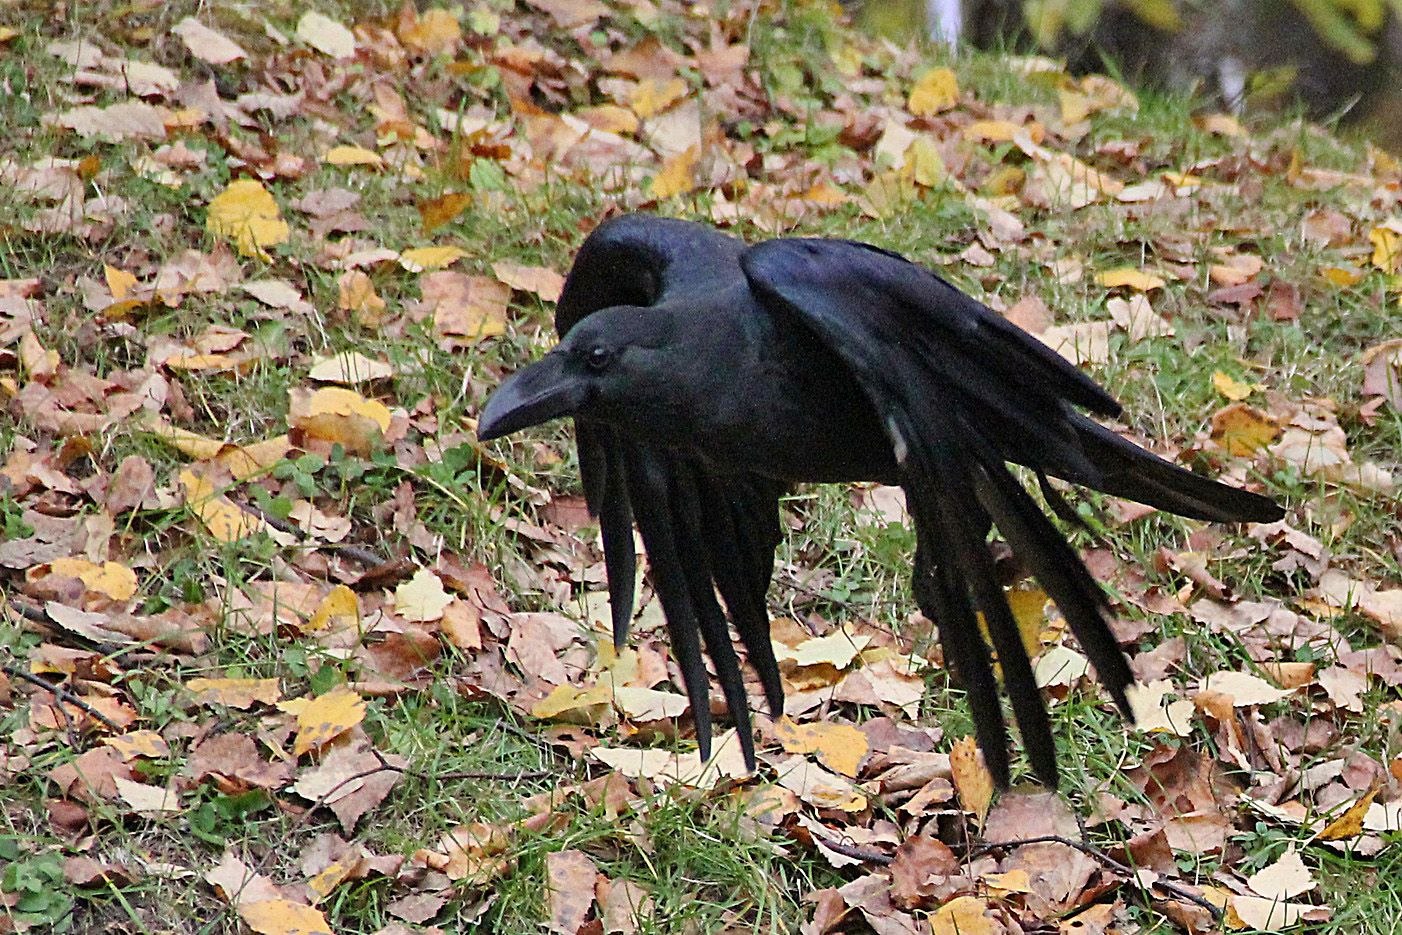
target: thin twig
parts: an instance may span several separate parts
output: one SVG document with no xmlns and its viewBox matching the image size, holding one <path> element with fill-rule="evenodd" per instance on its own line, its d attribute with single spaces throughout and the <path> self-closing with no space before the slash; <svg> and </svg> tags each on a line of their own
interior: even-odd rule
<svg viewBox="0 0 1402 935">
<path fill-rule="evenodd" d="M 472 771 L 453 771 L 442 773 L 433 773 L 404 766 L 399 766 L 389 763 L 379 750 L 372 748 L 371 752 L 380 762 L 384 769 L 398 772 L 425 782 L 436 781 L 479 780 L 523 781 L 548 778 L 558 775 L 556 770 L 526 770 L 508 773 L 504 772 Z"/>
<path fill-rule="evenodd" d="M 327 543 L 317 543 L 309 539 L 301 528 L 292 523 L 271 514 L 254 502 L 248 501 L 240 504 L 242 508 L 256 515 L 271 526 L 284 533 L 295 536 L 299 539 L 298 545 L 308 548 L 316 548 L 331 551 L 370 567 L 385 564 L 386 559 L 368 548 L 351 544 Z"/>
<path fill-rule="evenodd" d="M 124 729 L 78 696 L 63 683 L 52 684 L 10 663 L 2 663 L 0 667 L 6 673 L 36 686 L 52 694 L 59 703 L 59 710 L 66 720 L 68 715 L 62 708 L 62 703 L 70 703 L 84 712 L 117 734 L 123 733 Z"/>
<path fill-rule="evenodd" d="M 992 850 L 1017 848 L 1024 845 L 1042 843 L 1056 843 L 1071 847 L 1089 856 L 1141 886 L 1133 869 L 1109 856 L 1106 852 L 1091 845 L 1058 835 L 1046 835 L 1017 840 L 997 842 L 985 842 L 972 847 L 969 852 L 970 857 L 979 856 Z M 1220 921 L 1222 917 L 1222 911 L 1206 899 L 1166 880 L 1156 879 L 1150 885 L 1158 888 L 1168 895 L 1197 905 L 1211 913 L 1214 919 Z"/>
<path fill-rule="evenodd" d="M 809 825 L 805 827 L 812 836 L 826 847 L 841 855 L 855 859 L 883 866 L 889 866 L 893 861 L 895 857 L 880 852 L 867 850 L 841 842 L 829 837 L 825 834 L 815 833 L 813 826 Z"/>
</svg>

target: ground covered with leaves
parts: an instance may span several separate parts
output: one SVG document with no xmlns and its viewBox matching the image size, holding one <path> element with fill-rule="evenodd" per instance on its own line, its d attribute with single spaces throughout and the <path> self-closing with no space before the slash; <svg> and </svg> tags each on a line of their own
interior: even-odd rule
<svg viewBox="0 0 1402 935">
<path fill-rule="evenodd" d="M 1402 912 L 1402 583 L 1397 476 L 1402 445 L 1402 168 L 1393 156 L 1293 119 L 1240 120 L 1024 56 L 948 59 L 856 36 L 823 3 L 686 5 L 672 0 L 498 0 L 452 8 L 141 3 L 115 7 L 8 4 L 0 32 L 0 663 L 0 931 L 401 933 L 425 931 L 1002 933 L 1269 930 L 1390 933 Z M 1238 528 L 1194 524 L 1100 497 L 1078 502 L 1088 530 L 1067 530 L 1113 596 L 1118 633 L 1139 679 L 1136 727 L 1117 718 L 1046 596 L 1025 580 L 1013 596 L 1051 706 L 1068 788 L 993 795 L 971 742 L 966 710 L 907 591 L 912 544 L 899 489 L 801 488 L 783 503 L 787 530 L 770 599 L 789 700 L 785 719 L 758 718 L 761 770 L 747 777 L 730 735 L 711 764 L 699 763 L 655 602 L 644 586 L 631 647 L 611 650 L 596 526 L 583 508 L 565 428 L 483 447 L 472 419 L 496 380 L 552 343 L 551 310 L 573 250 L 597 222 L 626 209 L 705 219 L 752 239 L 792 232 L 862 238 L 922 261 L 1090 370 L 1127 404 L 1122 432 L 1174 460 L 1282 500 L 1287 520 Z"/>
</svg>

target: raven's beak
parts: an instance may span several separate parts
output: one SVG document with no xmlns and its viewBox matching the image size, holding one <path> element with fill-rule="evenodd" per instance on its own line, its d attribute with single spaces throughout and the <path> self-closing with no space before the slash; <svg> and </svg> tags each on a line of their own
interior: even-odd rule
<svg viewBox="0 0 1402 935">
<path fill-rule="evenodd" d="M 571 415 L 586 402 L 588 388 L 583 379 L 565 371 L 566 357 L 552 352 L 537 362 L 517 372 L 500 384 L 488 401 L 480 416 L 477 433 L 479 440 L 486 441 L 563 416 Z"/>
</svg>

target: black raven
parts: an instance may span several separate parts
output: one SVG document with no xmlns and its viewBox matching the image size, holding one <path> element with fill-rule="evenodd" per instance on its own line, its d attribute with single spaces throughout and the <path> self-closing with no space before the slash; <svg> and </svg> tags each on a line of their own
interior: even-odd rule
<svg viewBox="0 0 1402 935">
<path fill-rule="evenodd" d="M 1045 709 L 987 543 L 993 525 L 1057 604 L 1109 693 L 1126 716 L 1130 669 L 1107 624 L 1104 592 L 1006 463 L 1032 468 L 1054 513 L 1075 517 L 1045 478 L 1051 476 L 1189 517 L 1214 521 L 1273 521 L 1283 514 L 1274 501 L 1194 474 L 1135 446 L 1076 410 L 1116 416 L 1121 408 L 1109 394 L 1061 356 L 934 274 L 885 249 L 838 239 L 775 239 L 752 246 L 698 223 L 631 214 L 602 223 L 582 245 L 556 306 L 557 348 L 501 383 L 482 411 L 477 433 L 484 441 L 561 416 L 574 416 L 583 486 L 589 509 L 600 518 L 616 642 L 625 638 L 633 609 L 635 562 L 632 527 L 637 522 L 693 714 L 701 755 L 710 755 L 709 696 L 702 641 L 713 662 L 750 768 L 754 763 L 746 694 L 719 593 L 775 714 L 783 711 L 782 683 L 770 640 L 766 596 L 780 530 L 777 500 L 795 482 L 876 481 L 903 486 L 917 535 L 913 587 L 919 608 L 937 624 L 946 657 L 967 690 L 978 740 L 995 781 L 1009 782 L 1007 736 L 988 646 L 976 619 L 982 611 L 1033 771 L 1050 788 L 1057 784 L 1055 748 Z"/>
</svg>

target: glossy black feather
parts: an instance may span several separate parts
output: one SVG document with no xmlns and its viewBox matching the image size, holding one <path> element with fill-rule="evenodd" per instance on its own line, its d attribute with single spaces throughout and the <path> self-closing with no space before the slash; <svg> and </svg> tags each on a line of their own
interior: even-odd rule
<svg viewBox="0 0 1402 935">
<path fill-rule="evenodd" d="M 766 594 L 781 533 L 777 501 L 792 483 L 872 480 L 904 486 L 917 535 L 913 588 L 919 607 L 938 624 L 946 657 L 967 692 L 978 741 L 999 784 L 1010 781 L 1007 733 L 992 662 L 995 649 L 1032 771 L 1048 786 L 1057 782 L 1055 747 L 1046 710 L 986 540 L 994 526 L 1057 604 L 1114 701 L 1128 714 L 1129 667 L 1108 626 L 1105 594 L 1006 463 L 1032 468 L 1051 511 L 1072 522 L 1076 513 L 1046 481 L 1048 475 L 1203 520 L 1272 521 L 1282 512 L 1264 497 L 1195 475 L 1128 442 L 1078 411 L 1118 415 L 1119 404 L 1075 366 L 943 280 L 889 251 L 848 241 L 788 239 L 748 246 L 701 224 L 631 215 L 602 224 L 582 245 L 556 308 L 561 344 L 547 359 L 504 382 L 481 415 L 484 438 L 562 414 L 575 416 L 584 494 L 603 531 L 615 640 L 625 638 L 634 600 L 633 522 L 642 537 L 704 756 L 710 749 L 709 681 L 702 651 L 710 656 L 749 764 L 755 763 L 744 683 L 726 623 L 727 612 L 776 716 L 783 708 L 782 678 L 769 639 Z"/>
</svg>

